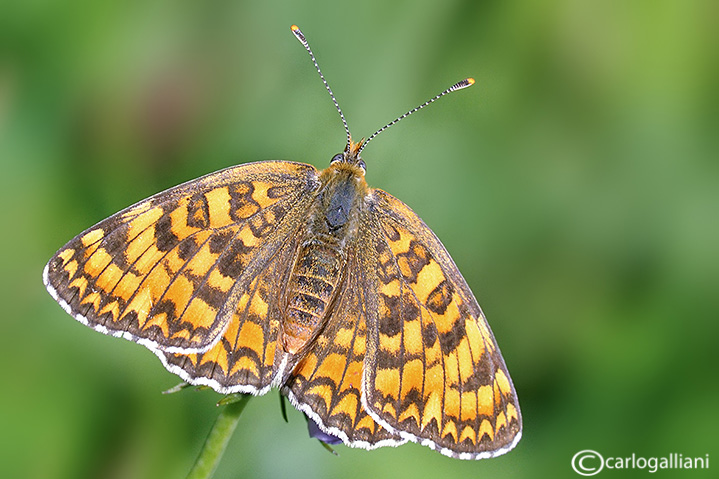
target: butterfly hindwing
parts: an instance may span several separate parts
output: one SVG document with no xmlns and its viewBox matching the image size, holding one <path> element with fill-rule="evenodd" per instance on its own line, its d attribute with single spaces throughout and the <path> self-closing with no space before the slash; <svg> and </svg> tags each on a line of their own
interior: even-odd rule
<svg viewBox="0 0 719 479">
<path fill-rule="evenodd" d="M 521 420 L 516 395 L 500 352 L 483 314 L 472 293 L 440 241 L 411 209 L 395 198 L 381 190 L 373 190 L 374 241 L 375 263 L 367 272 L 376 278 L 377 322 L 368 324 L 368 343 L 377 345 L 367 347 L 374 355 L 366 358 L 367 369 L 364 385 L 365 403 L 371 415 L 382 425 L 405 438 L 427 445 L 447 455 L 464 458 L 490 457 L 508 451 L 518 441 L 521 431 Z"/>
<path fill-rule="evenodd" d="M 341 438 L 346 445 L 368 449 L 382 446 L 403 444 L 406 440 L 380 426 L 367 412 L 361 402 L 362 379 L 366 368 L 367 332 L 367 315 L 373 317 L 374 311 L 369 308 L 365 299 L 367 292 L 366 277 L 356 254 L 351 254 L 346 271 L 347 276 L 332 313 L 325 326 L 303 358 L 297 365 L 286 383 L 287 394 L 293 404 L 313 419 L 325 432 Z"/>
<path fill-rule="evenodd" d="M 312 166 L 290 162 L 259 162 L 232 167 L 170 189 L 140 202 L 112 216 L 77 236 L 57 252 L 45 267 L 44 280 L 49 291 L 72 316 L 102 332 L 137 341 L 156 351 L 187 353 L 202 352 L 213 346 L 224 332 L 249 284 L 295 230 L 312 197 L 311 191 L 318 187 L 317 172 Z"/>
<path fill-rule="evenodd" d="M 274 255 L 241 295 L 232 317 L 221 339 L 208 351 L 194 354 L 158 353 L 168 370 L 177 374 L 190 383 L 207 385 L 222 393 L 242 392 L 256 394 L 264 394 L 270 387 L 277 361 L 275 353 L 281 318 L 281 296 L 278 285 L 284 284 L 291 269 L 298 245 L 297 239 L 288 241 Z"/>
</svg>

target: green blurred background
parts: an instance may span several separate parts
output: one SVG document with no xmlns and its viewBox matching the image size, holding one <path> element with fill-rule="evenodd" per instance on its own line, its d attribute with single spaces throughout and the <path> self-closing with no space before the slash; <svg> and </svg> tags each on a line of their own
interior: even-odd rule
<svg viewBox="0 0 719 479">
<path fill-rule="evenodd" d="M 308 438 L 303 418 L 293 409 L 286 425 L 280 415 L 276 391 L 250 402 L 217 473 L 218 478 L 263 477 L 273 478 L 576 477 L 569 462 L 580 449 L 594 449 L 607 456 L 710 455 L 719 468 L 719 384 L 717 380 L 719 324 L 719 120 L 718 3 L 711 1 L 367 1 L 354 4 L 327 1 L 207 2 L 36 1 L 0 3 L 0 193 L 3 233 L 0 237 L 2 325 L 0 336 L 3 390 L 0 396 L 0 461 L 3 478 L 182 478 L 190 468 L 217 413 L 215 392 L 187 390 L 171 396 L 159 394 L 178 382 L 145 347 L 99 334 L 70 319 L 42 288 L 41 269 L 52 253 L 77 233 L 126 206 L 170 186 L 237 163 L 266 159 L 294 159 L 323 168 L 344 145 L 343 127 L 306 54 L 288 28 L 296 22 L 307 35 L 357 137 L 361 137 L 467 75 L 477 78 L 477 84 L 400 123 L 365 149 L 368 182 L 399 197 L 419 213 L 445 243 L 486 312 L 514 379 L 524 413 L 525 435 L 516 450 L 498 459 L 470 462 L 452 460 L 415 444 L 369 452 L 338 446 L 339 459 Z M 661 472 L 662 477 L 711 477 L 711 470 Z M 646 477 L 647 471 L 604 471 L 603 477 Z"/>
</svg>

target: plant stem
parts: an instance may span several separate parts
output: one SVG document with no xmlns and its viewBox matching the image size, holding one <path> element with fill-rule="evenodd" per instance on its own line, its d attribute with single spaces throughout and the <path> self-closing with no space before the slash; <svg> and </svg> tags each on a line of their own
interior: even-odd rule
<svg viewBox="0 0 719 479">
<path fill-rule="evenodd" d="M 207 479 L 211 478 L 218 465 L 220 460 L 235 429 L 239 420 L 240 416 L 251 396 L 252 395 L 242 395 L 237 401 L 226 405 L 219 415 L 212 428 L 195 463 L 193 467 L 187 476 L 187 479 Z"/>
</svg>

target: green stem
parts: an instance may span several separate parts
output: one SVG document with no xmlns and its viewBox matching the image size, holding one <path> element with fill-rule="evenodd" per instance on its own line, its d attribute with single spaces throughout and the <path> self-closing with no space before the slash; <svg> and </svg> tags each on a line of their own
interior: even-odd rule
<svg viewBox="0 0 719 479">
<path fill-rule="evenodd" d="M 192 469 L 187 476 L 187 479 L 207 479 L 211 478 L 218 465 L 220 460 L 235 429 L 239 420 L 241 414 L 252 395 L 242 395 L 237 400 L 225 406 L 215 422 Z"/>
</svg>

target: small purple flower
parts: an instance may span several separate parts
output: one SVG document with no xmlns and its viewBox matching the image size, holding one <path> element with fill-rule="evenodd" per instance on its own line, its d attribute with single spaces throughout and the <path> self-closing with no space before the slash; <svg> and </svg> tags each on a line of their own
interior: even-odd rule
<svg viewBox="0 0 719 479">
<path fill-rule="evenodd" d="M 307 417 L 309 434 L 311 438 L 315 438 L 324 443 L 334 445 L 342 443 L 342 441 L 339 437 L 323 432 L 317 424 L 312 418 Z"/>
</svg>

